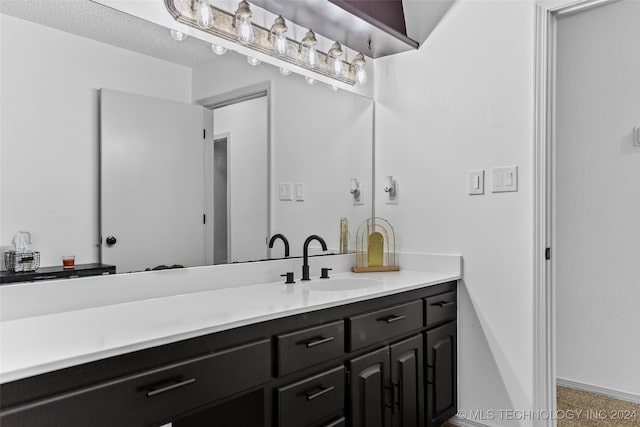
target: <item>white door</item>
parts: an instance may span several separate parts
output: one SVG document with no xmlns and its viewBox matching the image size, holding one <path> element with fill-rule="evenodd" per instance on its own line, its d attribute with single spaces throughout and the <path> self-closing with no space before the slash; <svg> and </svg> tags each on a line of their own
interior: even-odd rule
<svg viewBox="0 0 640 427">
<path fill-rule="evenodd" d="M 103 263 L 115 265 L 118 272 L 140 271 L 162 265 L 196 266 L 204 264 L 203 237 L 203 107 L 110 90 L 101 89 L 101 228 L 102 242 L 101 259 Z"/>
</svg>

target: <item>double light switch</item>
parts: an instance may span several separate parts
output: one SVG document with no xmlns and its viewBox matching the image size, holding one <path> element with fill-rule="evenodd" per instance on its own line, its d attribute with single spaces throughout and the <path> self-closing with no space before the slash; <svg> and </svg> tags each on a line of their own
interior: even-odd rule
<svg viewBox="0 0 640 427">
<path fill-rule="evenodd" d="M 491 190 L 493 193 L 506 192 L 513 192 L 518 191 L 518 179 L 517 166 L 511 166 L 507 167 L 491 168 Z M 473 170 L 469 172 L 469 181 L 468 183 L 470 195 L 480 195 L 484 194 L 484 190 L 485 170 Z"/>
</svg>

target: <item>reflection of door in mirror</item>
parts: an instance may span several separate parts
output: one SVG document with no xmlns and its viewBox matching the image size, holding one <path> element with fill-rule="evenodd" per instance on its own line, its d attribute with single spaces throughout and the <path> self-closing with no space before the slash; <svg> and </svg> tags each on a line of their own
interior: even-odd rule
<svg viewBox="0 0 640 427">
<path fill-rule="evenodd" d="M 102 263 L 115 265 L 118 272 L 139 271 L 165 265 L 197 266 L 203 264 L 203 136 L 203 107 L 104 89 L 101 92 L 101 207 Z"/>
<path fill-rule="evenodd" d="M 213 166 L 213 172 L 205 171 L 205 176 L 213 177 L 213 183 L 205 183 L 205 203 L 208 218 L 213 218 L 213 227 L 208 227 L 206 248 L 213 248 L 213 260 L 215 264 L 230 262 L 241 262 L 267 258 L 267 253 L 268 221 L 269 201 L 267 192 L 268 172 L 268 118 L 267 111 L 268 97 L 263 92 L 260 97 L 248 99 L 243 97 L 235 102 L 226 102 L 222 105 L 208 106 L 213 116 L 213 149 L 209 148 L 206 156 L 213 156 L 213 162 L 205 162 L 205 169 Z M 213 203 L 208 199 L 213 198 Z"/>
</svg>

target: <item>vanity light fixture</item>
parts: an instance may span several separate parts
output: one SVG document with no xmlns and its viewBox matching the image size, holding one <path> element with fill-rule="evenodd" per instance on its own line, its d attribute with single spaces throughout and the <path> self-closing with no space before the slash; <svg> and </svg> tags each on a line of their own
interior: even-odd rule
<svg viewBox="0 0 640 427">
<path fill-rule="evenodd" d="M 291 74 L 291 70 L 288 69 L 284 67 L 280 67 L 279 70 L 280 74 L 284 76 L 287 76 Z"/>
<path fill-rule="evenodd" d="M 332 46 L 328 52 L 327 59 L 330 63 L 331 68 L 334 75 L 338 77 L 342 76 L 344 70 L 344 66 L 341 57 L 343 55 L 343 51 L 341 46 L 339 42 L 335 42 Z"/>
<path fill-rule="evenodd" d="M 238 39 L 243 45 L 251 44 L 255 38 L 251 20 L 253 15 L 249 4 L 246 0 L 242 0 L 239 4 L 235 14 L 233 26 L 237 28 Z"/>
<path fill-rule="evenodd" d="M 250 65 L 255 66 L 259 65 L 261 62 L 262 61 L 254 57 L 248 56 L 247 59 L 247 61 Z"/>
<path fill-rule="evenodd" d="M 366 84 L 367 80 L 367 76 L 365 68 L 366 61 L 362 53 L 358 53 L 354 58 L 351 65 L 355 68 L 355 77 L 358 84 L 362 85 Z"/>
<path fill-rule="evenodd" d="M 177 41 L 184 41 L 187 37 L 187 35 L 186 34 L 176 30 L 171 29 L 173 30 L 170 30 L 170 34 L 173 39 Z"/>
<path fill-rule="evenodd" d="M 316 80 L 313 78 L 306 76 L 308 77 L 305 77 L 306 80 L 308 84 L 313 85 L 316 83 Z"/>
<path fill-rule="evenodd" d="M 330 85 L 331 90 L 334 92 L 338 92 L 338 90 L 339 90 L 337 86 L 333 85 Z"/>
<path fill-rule="evenodd" d="M 307 49 L 306 58 L 306 63 L 308 67 L 314 68 L 318 66 L 319 60 L 317 52 L 315 47 L 317 43 L 317 40 L 315 34 L 311 29 L 305 35 L 301 42 L 299 46 L 299 52 L 302 52 L 303 47 Z"/>
<path fill-rule="evenodd" d="M 286 76 L 291 69 L 301 68 L 332 79 L 335 83 L 326 82 L 331 86 L 341 87 L 337 82 L 351 85 L 366 83 L 365 60 L 361 53 L 355 56 L 351 64 L 344 60 L 348 52 L 336 41 L 328 53 L 317 51 L 318 40 L 313 30 L 308 30 L 302 40 L 298 41 L 286 38 L 287 23 L 282 16 L 278 16 L 270 28 L 265 28 L 250 22 L 253 14 L 249 3 L 245 0 L 240 1 L 235 12 L 230 12 L 210 4 L 208 0 L 164 0 L 167 9 L 177 22 L 187 25 L 232 43 L 243 43 L 246 47 L 244 54 L 252 57 L 271 56 L 291 65 L 278 64 L 282 74 Z M 223 46 L 211 47 L 216 54 L 223 54 L 226 50 Z M 259 56 L 248 53 L 246 49 L 259 52 Z M 307 81 L 313 84 L 318 79 L 310 77 Z"/>
<path fill-rule="evenodd" d="M 214 44 L 212 42 L 211 47 L 213 51 L 216 55 L 222 55 L 226 53 L 227 52 L 227 48 L 224 47 L 216 44 Z"/>
<path fill-rule="evenodd" d="M 269 40 L 273 40 L 273 46 L 274 50 L 277 55 L 282 56 L 286 55 L 288 45 L 287 40 L 285 35 L 288 29 L 285 22 L 284 18 L 280 15 L 276 19 L 274 23 L 271 28 L 269 35 Z"/>
<path fill-rule="evenodd" d="M 201 28 L 205 29 L 209 29 L 213 27 L 214 21 L 214 16 L 208 0 L 198 0 L 197 17 L 197 25 Z"/>
</svg>

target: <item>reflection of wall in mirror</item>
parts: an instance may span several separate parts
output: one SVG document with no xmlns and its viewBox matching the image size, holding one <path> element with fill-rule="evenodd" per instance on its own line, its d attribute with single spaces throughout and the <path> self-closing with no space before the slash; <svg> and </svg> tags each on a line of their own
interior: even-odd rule
<svg viewBox="0 0 640 427">
<path fill-rule="evenodd" d="M 276 68 L 266 65 L 250 68 L 243 57 L 234 55 L 225 57 L 229 65 L 219 68 L 214 61 L 195 67 L 193 73 L 193 96 L 195 101 L 269 80 L 271 81 L 272 136 L 272 181 L 271 185 L 272 221 L 271 233 L 282 233 L 290 240 L 292 256 L 302 256 L 302 243 L 309 234 L 320 234 L 335 252 L 339 251 L 339 223 L 341 217 L 347 217 L 351 230 L 350 250 L 355 246 L 355 227 L 372 214 L 371 193 L 373 114 L 373 103 L 369 99 L 342 91 L 333 92 L 328 85 L 318 84 L 310 86 L 299 76 L 282 77 Z M 278 186 L 279 182 L 302 182 L 305 186 L 305 201 L 279 201 Z M 355 176 L 363 185 L 363 205 L 354 206 L 349 184 Z M 279 248 L 270 251 L 272 257 L 283 256 Z M 318 248 L 311 248 L 310 253 L 322 253 Z"/>
<path fill-rule="evenodd" d="M 32 233 L 34 249 L 41 251 L 41 266 L 58 265 L 62 254 L 75 253 L 77 263 L 99 262 L 98 225 L 98 172 L 99 132 L 98 122 L 99 88 L 105 87 L 184 102 L 190 102 L 192 69 L 1 14 L 0 50 L 2 66 L 1 193 L 0 244 L 7 245 L 16 231 L 27 230 Z"/>
</svg>

